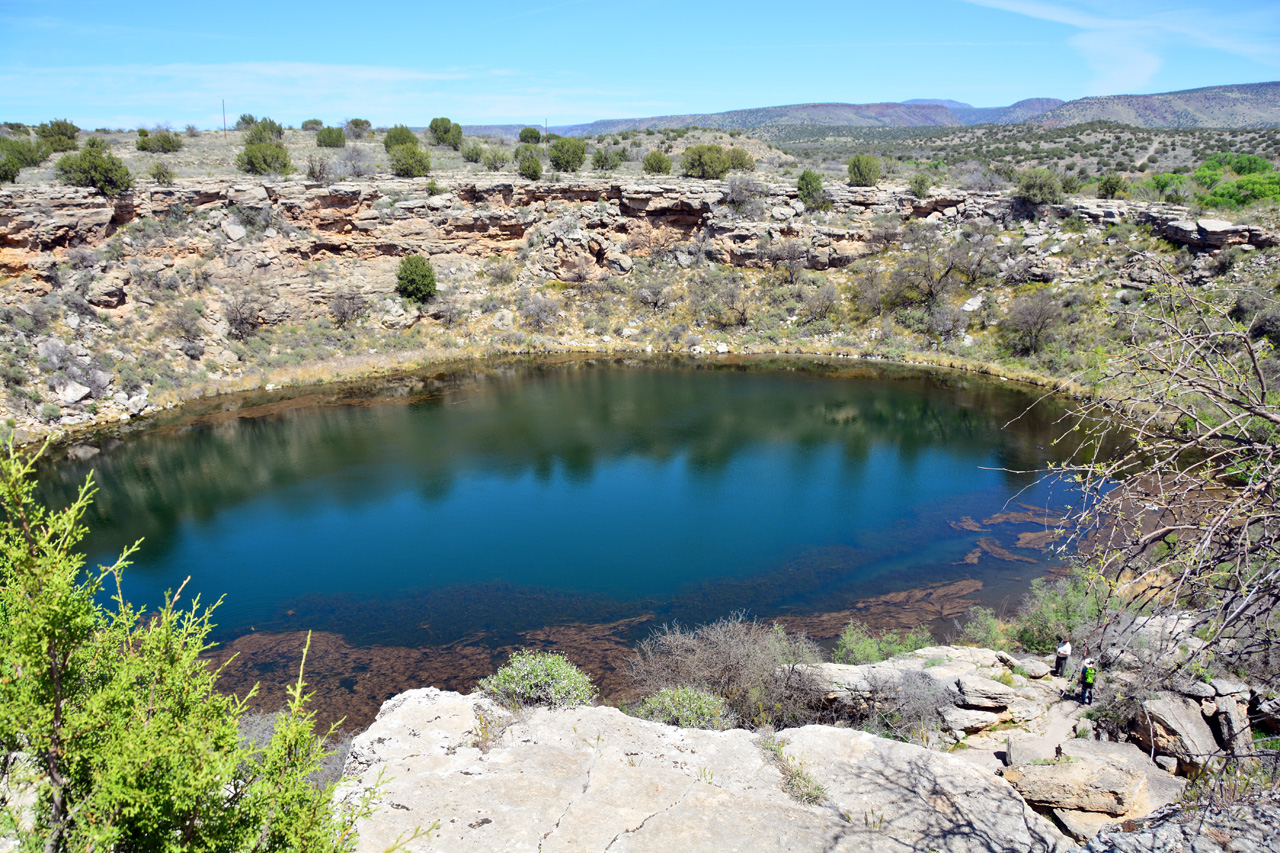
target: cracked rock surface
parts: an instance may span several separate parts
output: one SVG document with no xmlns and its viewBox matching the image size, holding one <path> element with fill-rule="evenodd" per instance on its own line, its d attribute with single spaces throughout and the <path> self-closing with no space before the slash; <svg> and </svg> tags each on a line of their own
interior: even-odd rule
<svg viewBox="0 0 1280 853">
<path fill-rule="evenodd" d="M 351 797 L 383 772 L 391 779 L 373 816 L 360 825 L 359 851 L 381 851 L 407 831 L 440 823 L 431 836 L 410 843 L 408 850 L 501 851 L 796 851 L 1059 851 L 1073 847 L 1054 827 L 1027 806 L 1008 783 L 954 757 L 843 728 L 812 726 L 780 732 L 786 757 L 826 789 L 822 803 L 802 804 L 785 793 L 779 762 L 770 762 L 753 733 L 742 730 L 715 732 L 677 728 L 631 718 L 611 707 L 535 710 L 511 718 L 482 697 L 425 688 L 389 699 L 373 726 L 354 740 L 338 797 Z M 502 719 L 509 726 L 482 749 L 477 743 L 478 713 Z"/>
</svg>

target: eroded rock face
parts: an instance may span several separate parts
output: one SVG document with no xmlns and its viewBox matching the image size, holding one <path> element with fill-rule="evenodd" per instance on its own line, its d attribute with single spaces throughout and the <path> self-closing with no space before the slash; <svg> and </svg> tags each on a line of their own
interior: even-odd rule
<svg viewBox="0 0 1280 853">
<path fill-rule="evenodd" d="M 1200 703 L 1176 694 L 1161 694 L 1156 698 L 1142 702 L 1142 707 L 1148 719 L 1133 725 L 1131 735 L 1144 749 L 1176 758 L 1183 772 L 1190 774 L 1202 768 L 1219 749 L 1213 733 L 1204 717 Z"/>
<path fill-rule="evenodd" d="M 853 851 L 1057 851 L 1071 846 L 1048 821 L 1033 812 L 1008 784 L 959 759 L 847 729 L 813 726 L 781 732 L 784 760 L 798 765 L 825 789 L 825 803 L 801 804 L 784 792 L 781 767 L 748 731 L 714 732 L 680 729 L 634 719 L 608 707 L 532 711 L 514 721 L 485 699 L 427 688 L 399 695 L 386 703 L 373 726 L 354 741 L 338 797 L 349 797 L 384 771 L 392 778 L 376 815 L 360 824 L 359 850 L 381 851 L 405 830 L 441 822 L 431 839 L 408 849 L 464 851 L 733 851 L 814 850 Z M 512 723 L 492 744 L 477 745 L 478 712 Z"/>
</svg>

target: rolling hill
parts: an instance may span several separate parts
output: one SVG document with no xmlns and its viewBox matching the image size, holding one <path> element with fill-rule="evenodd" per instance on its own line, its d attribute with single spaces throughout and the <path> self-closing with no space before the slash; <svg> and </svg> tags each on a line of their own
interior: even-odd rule
<svg viewBox="0 0 1280 853">
<path fill-rule="evenodd" d="M 1194 128 L 1207 127 L 1232 128 L 1280 126 L 1280 81 L 1262 83 L 1218 86 L 1148 95 L 1122 95 L 1089 97 L 1067 102 L 1035 118 L 1036 122 L 1049 126 L 1071 125 L 1100 120 L 1108 120 L 1139 127 L 1156 128 Z"/>
</svg>

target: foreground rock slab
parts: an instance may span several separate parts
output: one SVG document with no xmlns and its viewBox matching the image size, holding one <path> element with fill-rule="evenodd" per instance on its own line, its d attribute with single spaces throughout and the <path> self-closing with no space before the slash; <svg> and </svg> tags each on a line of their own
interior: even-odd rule
<svg viewBox="0 0 1280 853">
<path fill-rule="evenodd" d="M 610 707 L 531 711 L 513 720 L 483 698 L 426 688 L 389 699 L 373 726 L 354 740 L 339 797 L 351 797 L 383 773 L 391 778 L 375 815 L 360 825 L 359 851 L 381 851 L 411 829 L 440 823 L 430 837 L 413 841 L 408 850 L 493 851 L 795 851 L 1058 851 L 1073 847 L 1047 820 L 1033 812 L 1007 783 L 953 757 L 846 729 L 815 726 L 781 732 L 782 759 L 770 755 L 748 731 L 711 732 L 676 728 L 633 719 Z M 826 790 L 821 803 L 799 803 L 784 791 L 784 766 L 799 767 Z M 478 715 L 511 723 L 496 739 L 493 732 Z"/>
</svg>

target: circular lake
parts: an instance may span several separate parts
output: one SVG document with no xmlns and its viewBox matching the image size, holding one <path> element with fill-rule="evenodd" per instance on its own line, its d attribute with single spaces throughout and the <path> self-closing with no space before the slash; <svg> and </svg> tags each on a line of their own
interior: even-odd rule
<svg viewBox="0 0 1280 853">
<path fill-rule="evenodd" d="M 63 506 L 91 470 L 100 489 L 88 518 L 85 552 L 93 563 L 109 564 L 126 544 L 145 539 L 122 580 L 126 599 L 152 607 L 189 577 L 183 598 L 224 599 L 215 615 L 217 641 L 321 631 L 346 648 L 501 649 L 543 642 L 551 626 L 614 625 L 613 640 L 623 644 L 669 618 L 698 623 L 741 610 L 766 618 L 843 612 L 876 595 L 905 611 L 891 624 L 912 624 L 953 614 L 935 603 L 916 612 L 896 593 L 963 581 L 961 606 L 1007 602 L 1062 559 L 1044 549 L 1076 492 L 1035 472 L 1071 453 L 1062 407 L 1018 386 L 951 372 L 838 363 L 560 359 L 438 369 L 376 383 L 223 398 L 191 408 L 121 440 L 104 438 L 43 466 L 42 499 Z M 392 688 L 386 679 L 359 686 L 348 673 L 343 684 L 370 703 Z M 809 623 L 811 634 L 831 636 L 838 624 Z M 351 669 L 410 666 L 347 660 Z M 489 658 L 467 669 L 484 674 Z"/>
</svg>

